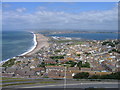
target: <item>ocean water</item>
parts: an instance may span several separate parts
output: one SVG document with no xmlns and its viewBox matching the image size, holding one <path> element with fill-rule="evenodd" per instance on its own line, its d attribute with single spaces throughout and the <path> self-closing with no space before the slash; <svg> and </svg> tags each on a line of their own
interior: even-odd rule
<svg viewBox="0 0 120 90">
<path fill-rule="evenodd" d="M 3 61 L 10 58 L 20 55 L 26 52 L 31 49 L 31 48 L 34 44 L 33 39 L 33 34 L 29 32 L 23 31 L 3 31 L 2 34 L 2 59 Z"/>
<path fill-rule="evenodd" d="M 52 36 L 65 37 L 70 37 L 79 38 L 93 40 L 100 40 L 113 39 L 117 39 L 118 38 L 118 34 L 116 33 L 71 33 L 67 34 L 69 33 L 66 33 L 62 34 L 52 34 L 48 36 Z"/>
</svg>

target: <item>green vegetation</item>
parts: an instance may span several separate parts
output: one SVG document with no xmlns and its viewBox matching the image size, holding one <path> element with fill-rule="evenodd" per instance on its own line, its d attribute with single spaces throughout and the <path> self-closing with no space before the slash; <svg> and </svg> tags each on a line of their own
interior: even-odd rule
<svg viewBox="0 0 120 90">
<path fill-rule="evenodd" d="M 83 44 L 83 42 L 79 41 L 74 43 L 78 45 L 79 44 Z"/>
<path fill-rule="evenodd" d="M 58 59 L 64 59 L 64 55 L 60 55 L 62 56 L 50 56 L 50 58 L 55 60 Z"/>
<path fill-rule="evenodd" d="M 56 66 L 58 64 L 54 64 L 51 63 L 47 64 L 45 65 L 47 66 Z"/>
<path fill-rule="evenodd" d="M 90 68 L 90 63 L 89 62 L 85 62 L 83 65 L 82 61 L 79 61 L 77 64 L 77 65 L 80 69 L 81 67 Z"/>
<path fill-rule="evenodd" d="M 74 42 L 70 45 L 79 45 L 83 44 L 83 41 L 75 41 L 77 40 L 73 41 Z"/>
<path fill-rule="evenodd" d="M 79 61 L 77 64 L 77 65 L 79 68 L 79 70 L 82 66 L 82 61 Z"/>
<path fill-rule="evenodd" d="M 42 63 L 37 66 L 39 67 L 45 67 L 45 63 L 43 61 Z"/>
<path fill-rule="evenodd" d="M 120 51 L 116 49 L 113 49 L 107 53 L 115 52 L 120 54 Z"/>
<path fill-rule="evenodd" d="M 77 63 L 73 61 L 69 60 L 71 61 L 69 61 L 64 64 L 70 64 L 70 67 L 74 67 Z"/>
<path fill-rule="evenodd" d="M 17 59 L 11 59 L 9 60 L 2 65 L 2 67 L 10 67 L 15 64 L 15 60 Z"/>
<path fill-rule="evenodd" d="M 16 64 L 21 63 L 21 61 L 17 61 Z"/>
<path fill-rule="evenodd" d="M 72 77 L 75 79 L 87 79 L 89 77 L 89 73 L 87 72 L 80 72 L 82 73 L 78 73 Z"/>
<path fill-rule="evenodd" d="M 80 56 L 80 54 L 76 54 L 76 56 Z"/>
<path fill-rule="evenodd" d="M 86 64 L 82 64 L 82 67 L 90 68 L 90 64 L 87 62 L 84 63 Z"/>
<path fill-rule="evenodd" d="M 42 79 L 20 79 L 16 80 L 14 79 L 12 80 L 13 79 L 10 80 L 2 81 L 2 83 L 13 82 L 17 82 L 30 81 L 42 81 Z"/>
<path fill-rule="evenodd" d="M 22 78 L 14 78 L 2 77 L 0 80 L 6 80 L 17 79 L 24 79 Z"/>
<path fill-rule="evenodd" d="M 120 43 L 119 41 L 114 41 L 112 42 L 116 45 Z"/>
<path fill-rule="evenodd" d="M 55 42 L 60 43 L 72 42 L 74 40 L 58 40 Z"/>
<path fill-rule="evenodd" d="M 43 81 L 41 82 L 37 82 L 31 83 L 33 82 L 29 83 L 21 83 L 9 84 L 2 85 L 2 87 L 15 85 L 23 85 L 36 84 L 42 84 L 53 83 L 57 83 L 53 81 Z"/>
<path fill-rule="evenodd" d="M 100 79 L 100 76 L 98 75 L 92 75 L 92 76 L 88 78 L 90 79 Z"/>
<path fill-rule="evenodd" d="M 89 73 L 87 72 L 80 72 L 82 73 L 78 73 L 72 78 L 77 79 L 115 79 L 120 80 L 120 72 L 112 73 L 113 74 L 101 75 L 95 75 L 89 76 Z"/>
<path fill-rule="evenodd" d="M 55 60 L 57 64 L 59 61 L 59 60 Z"/>
<path fill-rule="evenodd" d="M 2 83 L 13 82 L 18 82 L 27 81 L 32 81 L 30 80 L 29 80 L 25 79 L 27 80 L 21 79 L 23 80 L 14 80 L 2 81 Z"/>
<path fill-rule="evenodd" d="M 86 54 L 86 56 L 90 55 L 91 53 L 86 52 L 83 54 Z"/>
<path fill-rule="evenodd" d="M 119 41 L 112 41 L 114 42 L 109 41 L 105 41 L 101 44 L 103 45 L 107 45 L 113 47 L 115 47 L 115 45 L 119 44 Z"/>
<path fill-rule="evenodd" d="M 120 72 L 115 72 L 117 73 L 113 73 L 108 75 L 100 75 L 102 76 L 98 75 L 94 75 L 89 78 L 90 79 L 115 79 L 120 80 Z"/>
<path fill-rule="evenodd" d="M 72 43 L 68 45 L 78 45 L 83 44 L 83 41 L 75 40 L 53 40 L 54 42 L 59 43 L 63 43 L 72 42 Z"/>
<path fill-rule="evenodd" d="M 61 52 L 61 50 L 55 50 L 57 51 L 53 51 L 56 53 Z"/>
</svg>

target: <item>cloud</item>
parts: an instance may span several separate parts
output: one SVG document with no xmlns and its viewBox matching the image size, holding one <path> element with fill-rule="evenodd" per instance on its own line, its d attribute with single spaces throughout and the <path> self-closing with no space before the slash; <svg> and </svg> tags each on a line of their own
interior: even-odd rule
<svg viewBox="0 0 120 90">
<path fill-rule="evenodd" d="M 91 11 L 76 13 L 70 13 L 62 11 L 56 11 L 56 12 L 45 10 L 45 8 L 40 7 L 40 11 L 39 9 L 36 11 L 32 13 L 23 13 L 27 10 L 24 8 L 15 9 L 17 10 L 15 11 L 3 12 L 3 29 L 59 29 L 67 29 L 80 30 L 84 29 L 91 30 L 117 30 L 117 18 L 118 20 L 117 13 L 117 8 L 114 8 L 110 10 L 98 11 Z"/>
<path fill-rule="evenodd" d="M 22 12 L 26 11 L 26 8 L 17 8 L 16 11 L 21 13 Z"/>
<path fill-rule="evenodd" d="M 46 7 L 40 6 L 36 8 L 38 9 L 36 10 L 46 10 Z"/>
</svg>

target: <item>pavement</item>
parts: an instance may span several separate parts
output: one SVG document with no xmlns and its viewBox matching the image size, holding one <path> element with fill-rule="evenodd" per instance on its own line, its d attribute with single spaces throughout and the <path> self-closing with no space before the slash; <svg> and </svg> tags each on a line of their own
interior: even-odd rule
<svg viewBox="0 0 120 90">
<path fill-rule="evenodd" d="M 30 85 L 21 87 L 22 88 L 87 88 L 91 87 L 98 88 L 118 88 L 118 83 L 108 82 L 110 83 L 106 82 L 102 83 L 104 82 L 101 82 L 89 83 L 91 82 L 87 83 L 72 83 L 68 84 L 70 83 L 64 84 L 58 84 L 44 85 L 34 85 L 28 86 Z"/>
<path fill-rule="evenodd" d="M 2 90 L 7 90 L 6 88 L 9 88 L 8 90 L 12 89 L 10 90 L 17 90 L 21 89 L 19 90 L 23 89 L 25 90 L 29 89 L 27 90 L 32 89 L 39 89 L 37 90 L 44 88 L 42 89 L 47 89 L 51 88 L 51 89 L 53 88 L 56 89 L 54 88 L 63 89 L 67 88 L 65 89 L 69 88 L 70 89 L 71 88 L 76 89 L 83 88 L 81 89 L 85 88 L 83 89 L 88 88 L 111 88 L 115 90 L 117 90 L 113 88 L 117 88 L 119 90 L 118 88 L 119 88 L 118 82 L 106 82 L 100 81 L 102 82 L 96 81 L 83 81 L 69 80 L 65 83 L 64 80 L 57 80 L 56 83 L 48 83 L 44 84 L 46 83 L 42 84 L 34 84 L 26 85 L 28 84 L 24 85 L 17 85 L 4 87 Z"/>
</svg>

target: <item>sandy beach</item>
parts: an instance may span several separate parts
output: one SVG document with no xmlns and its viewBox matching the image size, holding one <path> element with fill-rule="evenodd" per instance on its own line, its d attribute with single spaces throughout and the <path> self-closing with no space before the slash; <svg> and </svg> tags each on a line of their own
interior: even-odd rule
<svg viewBox="0 0 120 90">
<path fill-rule="evenodd" d="M 37 52 L 43 47 L 48 47 L 49 46 L 48 39 L 48 38 L 41 34 L 35 33 L 37 45 L 36 46 L 32 51 L 27 53 L 24 55 L 22 56 L 31 56 L 35 54 Z"/>
</svg>

